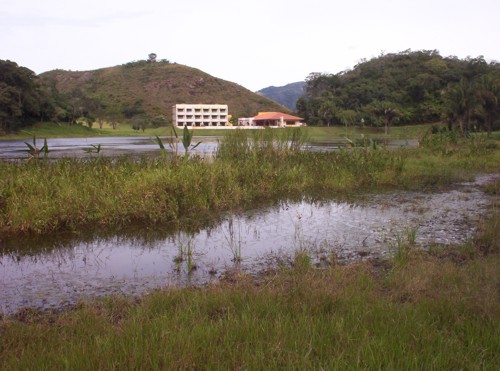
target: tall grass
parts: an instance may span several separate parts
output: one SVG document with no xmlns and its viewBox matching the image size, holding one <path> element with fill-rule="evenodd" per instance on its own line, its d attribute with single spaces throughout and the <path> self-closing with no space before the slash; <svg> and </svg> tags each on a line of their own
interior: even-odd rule
<svg viewBox="0 0 500 371">
<path fill-rule="evenodd" d="M 41 234 L 56 231 L 77 229 L 87 226 L 106 228 L 110 226 L 119 227 L 134 224 L 182 223 L 186 225 L 195 225 L 221 211 L 231 210 L 264 201 L 274 201 L 295 197 L 329 197 L 398 187 L 415 188 L 444 184 L 460 178 L 469 177 L 471 172 L 488 171 L 500 171 L 500 150 L 468 143 L 445 155 L 431 148 L 412 150 L 395 150 L 356 148 L 330 152 L 313 153 L 299 150 L 304 140 L 301 131 L 259 130 L 248 133 L 242 130 L 235 130 L 222 141 L 216 158 L 210 163 L 194 157 L 188 161 L 176 161 L 176 156 L 164 156 L 160 158 L 129 159 L 123 158 L 67 159 L 18 163 L 0 162 L 0 232 L 5 235 L 20 233 Z"/>
<path fill-rule="evenodd" d="M 217 154 L 217 158 L 234 160 L 241 159 L 245 159 L 249 157 L 257 158 L 268 157 L 275 158 L 290 154 L 299 152 L 308 138 L 305 131 L 298 128 L 292 128 L 284 130 L 277 130 L 267 128 L 263 130 L 234 130 L 226 134 L 220 143 Z"/>
</svg>

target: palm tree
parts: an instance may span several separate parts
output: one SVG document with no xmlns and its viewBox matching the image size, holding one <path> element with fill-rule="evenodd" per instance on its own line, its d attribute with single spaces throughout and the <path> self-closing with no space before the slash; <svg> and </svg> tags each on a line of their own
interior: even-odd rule
<svg viewBox="0 0 500 371">
<path fill-rule="evenodd" d="M 374 115 L 383 120 L 385 131 L 385 135 L 388 135 L 389 128 L 392 123 L 397 117 L 401 116 L 401 113 L 399 109 L 397 109 L 395 104 L 391 102 L 385 101 L 375 101 L 370 104 L 369 109 Z"/>
<path fill-rule="evenodd" d="M 353 110 L 343 110 L 338 115 L 341 122 L 341 123 L 345 125 L 346 133 L 347 135 L 347 130 L 348 126 L 352 126 L 356 124 L 359 118 L 359 116 L 357 112 Z"/>
<path fill-rule="evenodd" d="M 499 80 L 495 80 L 490 76 L 485 76 L 480 79 L 477 94 L 479 104 L 481 108 L 480 113 L 487 130 L 488 136 L 490 136 L 493 128 L 493 123 L 500 115 L 500 84 Z"/>
<path fill-rule="evenodd" d="M 470 80 L 462 78 L 458 83 L 449 84 L 444 93 L 444 99 L 446 114 L 448 116 L 455 116 L 459 124 L 460 131 L 462 136 L 466 136 L 468 131 L 470 130 L 470 121 L 471 115 L 477 103 L 477 90 L 474 82 Z"/>
<path fill-rule="evenodd" d="M 330 125 L 337 115 L 338 109 L 336 105 L 331 96 L 330 94 L 323 99 L 322 100 L 319 106 L 318 111 L 318 116 L 320 116 L 327 124 L 327 126 L 331 126 Z"/>
</svg>

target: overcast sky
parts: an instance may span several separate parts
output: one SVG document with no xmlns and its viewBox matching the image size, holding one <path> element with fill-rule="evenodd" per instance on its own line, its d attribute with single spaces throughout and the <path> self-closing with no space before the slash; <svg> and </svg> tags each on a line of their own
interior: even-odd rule
<svg viewBox="0 0 500 371">
<path fill-rule="evenodd" d="M 108 67 L 148 58 L 149 53 L 155 52 L 159 59 L 166 59 L 200 69 L 214 76 L 237 83 L 253 91 L 272 85 L 277 86 L 303 80 L 312 72 L 336 73 L 353 67 L 363 58 L 369 59 L 384 53 L 395 53 L 406 50 L 438 50 L 442 56 L 475 57 L 482 55 L 488 60 L 500 61 L 500 0 L 342 0 L 60 0 L 0 0 L 0 59 L 13 61 L 39 74 L 56 68 L 77 71 Z"/>
</svg>

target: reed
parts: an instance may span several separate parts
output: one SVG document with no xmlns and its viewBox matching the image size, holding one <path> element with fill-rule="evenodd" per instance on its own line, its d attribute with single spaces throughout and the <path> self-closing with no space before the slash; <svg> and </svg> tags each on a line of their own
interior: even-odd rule
<svg viewBox="0 0 500 371">
<path fill-rule="evenodd" d="M 389 250 L 392 256 L 392 260 L 395 265 L 402 265 L 406 264 L 409 260 L 411 256 L 416 250 L 416 233 L 417 229 L 408 227 L 402 232 L 396 234 L 395 239 L 396 240 L 389 244 Z"/>
<path fill-rule="evenodd" d="M 234 130 L 225 135 L 220 143 L 216 157 L 228 160 L 242 160 L 249 157 L 256 158 L 277 158 L 294 153 L 298 153 L 302 148 L 308 137 L 305 131 L 298 128 L 283 130 L 277 130 L 267 128 L 263 130 Z"/>
<path fill-rule="evenodd" d="M 50 151 L 48 147 L 47 140 L 48 139 L 44 138 L 44 143 L 42 147 L 40 149 L 37 145 L 36 140 L 36 136 L 33 136 L 33 139 L 31 144 L 27 142 L 24 142 L 28 148 L 26 151 L 28 154 L 28 159 L 31 160 L 37 160 L 40 158 L 40 154 L 43 154 L 43 158 L 46 160 Z"/>
<path fill-rule="evenodd" d="M 224 236 L 228 245 L 228 247 L 232 254 L 232 261 L 237 264 L 241 263 L 243 260 L 242 250 L 241 233 L 239 229 L 235 232 L 233 220 L 231 218 L 228 223 L 228 232 L 226 235 L 224 232 Z"/>
</svg>

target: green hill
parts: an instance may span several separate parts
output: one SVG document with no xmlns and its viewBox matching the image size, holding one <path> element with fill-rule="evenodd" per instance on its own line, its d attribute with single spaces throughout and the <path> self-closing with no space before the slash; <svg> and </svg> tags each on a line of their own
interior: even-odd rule
<svg viewBox="0 0 500 371">
<path fill-rule="evenodd" d="M 497 115 L 500 80 L 500 64 L 496 62 L 487 62 L 483 57 L 460 59 L 456 57 L 442 57 L 437 50 L 407 51 L 387 54 L 368 60 L 363 60 L 352 69 L 336 74 L 312 73 L 306 80 L 305 94 L 297 101 L 297 111 L 310 125 L 353 125 L 357 124 L 372 125 L 386 125 L 389 119 L 402 124 L 415 124 L 442 121 L 448 122 L 450 126 L 456 123 L 463 126 L 490 126 L 495 122 L 492 114 Z"/>
<path fill-rule="evenodd" d="M 73 107 L 73 110 L 85 110 L 87 114 L 97 119 L 110 119 L 114 120 L 129 119 L 137 115 L 147 116 L 149 118 L 163 116 L 170 120 L 172 116 L 172 106 L 179 103 L 227 104 L 231 115 L 237 117 L 254 116 L 260 111 L 290 111 L 286 108 L 237 84 L 214 77 L 197 69 L 176 63 L 139 61 L 113 67 L 81 72 L 58 70 L 50 71 L 40 75 L 40 80 L 47 89 L 57 92 L 66 107 Z"/>
</svg>

